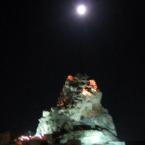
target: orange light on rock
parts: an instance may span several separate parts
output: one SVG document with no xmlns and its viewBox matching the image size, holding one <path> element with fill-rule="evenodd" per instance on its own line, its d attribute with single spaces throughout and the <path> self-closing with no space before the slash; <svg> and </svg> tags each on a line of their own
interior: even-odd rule
<svg viewBox="0 0 145 145">
<path fill-rule="evenodd" d="M 68 75 L 67 80 L 72 81 L 74 81 L 75 78 L 71 75 Z"/>
<path fill-rule="evenodd" d="M 97 84 L 96 84 L 95 80 L 89 80 L 89 84 L 93 89 L 97 90 L 98 88 Z"/>
</svg>

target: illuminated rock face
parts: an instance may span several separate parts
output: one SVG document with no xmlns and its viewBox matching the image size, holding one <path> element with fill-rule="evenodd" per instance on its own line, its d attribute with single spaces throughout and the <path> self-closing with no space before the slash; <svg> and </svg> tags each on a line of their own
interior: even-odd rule
<svg viewBox="0 0 145 145">
<path fill-rule="evenodd" d="M 67 77 L 66 81 L 59 98 L 58 99 L 57 107 L 51 108 L 51 110 L 49 111 L 43 111 L 43 116 L 39 119 L 39 123 L 37 128 L 36 135 L 47 135 L 51 136 L 51 140 L 50 144 L 58 143 L 59 144 L 66 144 L 71 141 L 75 140 L 79 142 L 79 144 L 88 145 L 123 145 L 126 143 L 119 141 L 112 118 L 109 114 L 107 110 L 101 105 L 101 102 L 102 94 L 98 88 L 97 83 L 93 80 L 88 80 L 88 76 L 84 76 L 77 74 L 79 75 L 74 76 L 70 75 Z M 54 136 L 57 134 L 57 141 L 56 140 Z"/>
</svg>

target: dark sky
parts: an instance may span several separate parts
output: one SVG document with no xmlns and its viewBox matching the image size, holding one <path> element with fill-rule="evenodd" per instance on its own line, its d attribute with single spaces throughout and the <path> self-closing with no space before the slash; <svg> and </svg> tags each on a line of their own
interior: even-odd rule
<svg viewBox="0 0 145 145">
<path fill-rule="evenodd" d="M 40 118 L 42 110 L 49 108 L 50 106 L 54 106 L 64 83 L 65 79 L 68 74 L 75 74 L 79 72 L 86 73 L 96 80 L 103 94 L 103 98 L 102 103 L 104 107 L 108 108 L 113 118 L 120 138 L 124 140 L 145 140 L 145 61 L 144 38 L 144 5 L 140 1 L 112 0 L 83 0 L 89 7 L 89 11 L 86 17 L 81 18 L 74 13 L 74 6 L 81 1 L 77 0 L 50 0 L 30 1 L 6 1 L 0 2 L 0 23 L 1 21 L 0 32 L 1 36 L 0 41 L 0 102 L 0 132 L 7 131 L 20 131 L 25 132 L 29 130 L 35 131 L 38 123 L 38 118 Z"/>
</svg>

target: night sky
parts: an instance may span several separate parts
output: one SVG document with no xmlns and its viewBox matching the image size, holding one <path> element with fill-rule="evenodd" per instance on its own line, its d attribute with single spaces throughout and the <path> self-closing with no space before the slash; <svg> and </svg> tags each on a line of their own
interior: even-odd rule
<svg viewBox="0 0 145 145">
<path fill-rule="evenodd" d="M 145 61 L 144 38 L 144 5 L 140 1 L 112 0 L 50 0 L 30 1 L 6 1 L 0 2 L 0 24 L 1 22 L 0 31 L 1 36 L 0 41 L 0 128 L 0 132 L 9 131 L 15 131 L 26 132 L 29 130 L 35 131 L 38 121 L 41 116 L 42 110 L 46 110 L 51 106 L 55 106 L 57 98 L 62 88 L 67 75 L 70 74 L 75 74 L 79 72 L 87 74 L 96 80 L 99 87 L 103 94 L 102 105 L 108 109 L 114 120 L 119 137 L 124 140 L 145 140 Z M 75 14 L 75 6 L 81 2 L 85 2 L 89 6 L 88 14 L 82 18 Z"/>
</svg>

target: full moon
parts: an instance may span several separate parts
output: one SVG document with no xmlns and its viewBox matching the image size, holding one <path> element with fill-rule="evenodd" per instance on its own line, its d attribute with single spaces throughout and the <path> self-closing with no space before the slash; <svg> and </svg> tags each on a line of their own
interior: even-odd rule
<svg viewBox="0 0 145 145">
<path fill-rule="evenodd" d="M 82 5 L 77 6 L 76 10 L 79 15 L 85 15 L 87 10 L 85 5 L 81 4 Z"/>
</svg>

